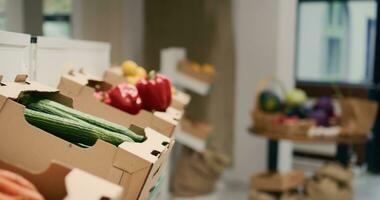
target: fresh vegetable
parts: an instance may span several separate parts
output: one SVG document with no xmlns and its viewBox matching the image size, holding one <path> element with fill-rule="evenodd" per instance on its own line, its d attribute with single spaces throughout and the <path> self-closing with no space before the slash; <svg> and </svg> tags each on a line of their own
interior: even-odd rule
<svg viewBox="0 0 380 200">
<path fill-rule="evenodd" d="M 321 110 L 327 113 L 328 116 L 331 117 L 335 115 L 334 112 L 334 108 L 332 99 L 329 97 L 321 97 L 317 99 L 313 107 L 314 110 Z"/>
<path fill-rule="evenodd" d="M 108 95 L 111 101 L 110 100 L 112 106 L 131 114 L 137 114 L 142 108 L 142 101 L 135 86 L 127 83 L 123 83 L 113 87 L 109 92 L 108 90 Z"/>
<path fill-rule="evenodd" d="M 196 62 L 192 62 L 191 65 L 191 69 L 195 72 L 200 73 L 202 69 L 200 64 Z"/>
<path fill-rule="evenodd" d="M 202 67 L 202 72 L 210 76 L 214 76 L 215 74 L 215 69 L 213 65 L 209 64 L 205 63 L 207 64 L 203 64 Z"/>
<path fill-rule="evenodd" d="M 305 118 L 306 118 L 310 111 L 310 109 L 306 106 L 302 104 L 300 105 L 294 106 L 286 105 L 284 108 L 284 114 L 288 116 L 296 116 L 302 119 Z"/>
<path fill-rule="evenodd" d="M 299 118 L 296 116 L 293 116 L 289 117 L 285 117 L 283 121 L 284 124 L 293 125 L 297 123 L 298 121 L 299 123 Z"/>
<path fill-rule="evenodd" d="M 14 200 L 18 199 L 35 200 L 42 200 L 44 199 L 42 195 L 38 192 L 35 186 L 27 180 L 25 179 L 21 176 L 12 172 L 0 169 L 0 199 L 5 200 Z"/>
<path fill-rule="evenodd" d="M 285 103 L 288 105 L 293 105 L 291 106 L 299 105 L 303 103 L 307 100 L 307 96 L 305 92 L 302 90 L 298 89 L 294 89 L 286 93 L 285 98 Z"/>
<path fill-rule="evenodd" d="M 313 111 L 308 114 L 308 118 L 315 120 L 316 124 L 319 126 L 328 126 L 329 124 L 329 118 L 326 112 L 322 110 L 317 110 Z"/>
<path fill-rule="evenodd" d="M 278 116 L 273 119 L 273 123 L 278 124 L 286 124 L 291 125 L 297 123 L 299 120 L 300 119 L 296 116 L 288 116 L 280 115 Z"/>
<path fill-rule="evenodd" d="M 129 129 L 122 126 L 94 116 L 75 110 L 64 105 L 47 99 L 43 99 L 33 103 L 28 103 L 26 106 L 29 108 L 47 113 L 55 115 L 76 121 L 79 120 L 108 130 L 112 132 L 115 132 L 126 136 L 137 142 L 141 142 L 144 140 L 144 136 L 139 135 L 135 133 Z"/>
<path fill-rule="evenodd" d="M 268 112 L 276 112 L 280 110 L 281 108 L 281 102 L 279 97 L 273 92 L 268 90 L 264 90 L 264 91 L 260 93 L 259 99 L 260 107 L 263 111 Z"/>
<path fill-rule="evenodd" d="M 137 65 L 134 61 L 128 60 L 124 62 L 123 62 L 122 66 L 123 74 L 126 78 L 128 83 L 135 85 L 140 79 L 144 78 L 147 74 L 144 68 L 140 66 Z"/>
<path fill-rule="evenodd" d="M 153 71 L 151 71 L 148 77 L 140 80 L 136 85 L 137 88 L 143 103 L 143 108 L 150 111 L 154 110 L 159 111 L 165 111 L 170 105 L 172 96 L 171 89 L 171 84 L 170 80 L 163 76 L 164 75 L 157 74 Z"/>
<path fill-rule="evenodd" d="M 96 140 L 99 139 L 103 140 L 117 146 L 125 141 L 132 142 L 134 141 L 127 136 L 114 132 L 86 123 L 76 120 L 66 118 L 33 110 L 26 108 L 24 114 L 27 121 L 31 124 L 70 142 L 75 143 L 80 143 L 86 145 L 91 145 L 95 144 Z"/>
</svg>

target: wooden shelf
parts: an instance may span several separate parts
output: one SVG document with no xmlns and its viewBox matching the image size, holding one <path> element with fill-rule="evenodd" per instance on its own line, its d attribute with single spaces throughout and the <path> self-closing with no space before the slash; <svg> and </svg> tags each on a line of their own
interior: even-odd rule
<svg viewBox="0 0 380 200">
<path fill-rule="evenodd" d="M 199 94 L 203 96 L 205 96 L 209 93 L 210 87 L 211 87 L 209 83 L 203 82 L 190 76 L 185 74 L 181 72 L 177 72 L 176 75 L 174 84 L 179 86 L 190 90 Z"/>
<path fill-rule="evenodd" d="M 344 135 L 328 137 L 323 137 L 319 136 L 311 137 L 305 134 L 304 135 L 296 134 L 289 134 L 273 133 L 265 132 L 258 130 L 253 127 L 249 128 L 250 134 L 251 133 L 258 136 L 264 137 L 268 139 L 275 140 L 288 140 L 298 142 L 305 142 L 322 143 L 326 143 L 347 144 L 360 144 L 364 143 L 368 140 L 368 136 L 361 134 L 352 135 L 348 136 L 349 135 Z"/>
<path fill-rule="evenodd" d="M 176 142 L 180 143 L 198 152 L 203 152 L 206 148 L 206 140 L 201 139 L 189 133 L 184 132 L 179 126 L 175 134 L 175 136 Z"/>
</svg>

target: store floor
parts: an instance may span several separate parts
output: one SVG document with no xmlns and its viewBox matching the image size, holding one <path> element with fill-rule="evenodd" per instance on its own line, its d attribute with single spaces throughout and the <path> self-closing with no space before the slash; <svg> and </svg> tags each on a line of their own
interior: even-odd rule
<svg viewBox="0 0 380 200">
<path fill-rule="evenodd" d="M 355 176 L 354 183 L 354 200 L 380 200 L 380 191 L 379 187 L 380 183 L 380 176 L 373 175 L 367 174 L 361 174 Z M 228 200 L 233 199 L 240 200 L 244 200 L 248 199 L 248 195 L 249 187 L 248 185 L 240 184 L 223 183 L 218 185 L 217 191 L 213 194 L 197 198 L 190 198 L 196 200 Z M 187 200 L 187 197 L 182 200 Z"/>
</svg>

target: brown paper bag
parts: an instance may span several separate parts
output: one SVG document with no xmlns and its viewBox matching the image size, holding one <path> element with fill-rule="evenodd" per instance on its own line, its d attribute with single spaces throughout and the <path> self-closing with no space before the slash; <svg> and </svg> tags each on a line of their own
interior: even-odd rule
<svg viewBox="0 0 380 200">
<path fill-rule="evenodd" d="M 258 191 L 253 189 L 253 190 L 250 191 L 250 198 L 248 199 L 253 200 L 276 200 L 277 198 L 275 196 L 265 192 Z"/>
<path fill-rule="evenodd" d="M 327 164 L 322 167 L 315 172 L 315 175 L 319 177 L 328 177 L 334 180 L 346 185 L 347 186 L 351 186 L 352 178 L 353 178 L 353 174 L 351 170 L 345 168 L 341 165 L 336 163 L 329 163 L 331 164 Z"/>
<path fill-rule="evenodd" d="M 304 195 L 296 191 L 292 191 L 283 193 L 271 193 L 260 191 L 253 189 L 250 191 L 250 195 L 249 199 L 252 200 L 305 200 L 306 198 Z"/>
<path fill-rule="evenodd" d="M 315 178 L 307 182 L 306 189 L 307 193 L 310 200 L 351 200 L 352 198 L 352 190 L 350 187 L 346 187 L 340 184 L 334 180 L 330 178 L 326 177 L 320 178 L 315 177 Z"/>
<path fill-rule="evenodd" d="M 341 115 L 341 124 L 343 129 L 342 134 L 368 134 L 370 131 L 376 118 L 378 106 L 376 102 L 369 100 L 365 99 L 353 98 L 343 98 L 339 100 L 342 112 Z"/>
<path fill-rule="evenodd" d="M 214 152 L 210 151 L 206 151 L 202 153 L 197 152 L 190 149 L 184 146 L 181 157 L 172 181 L 171 189 L 174 195 L 178 196 L 187 197 L 192 196 L 203 195 L 212 192 L 214 188 L 216 182 L 219 178 L 220 174 L 229 163 L 229 159 L 224 156 Z"/>
</svg>

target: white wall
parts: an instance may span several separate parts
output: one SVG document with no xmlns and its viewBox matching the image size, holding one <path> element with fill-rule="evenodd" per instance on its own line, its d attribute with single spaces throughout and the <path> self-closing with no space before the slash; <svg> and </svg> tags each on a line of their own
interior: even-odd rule
<svg viewBox="0 0 380 200">
<path fill-rule="evenodd" d="M 261 79 L 268 76 L 276 76 L 285 82 L 288 87 L 293 87 L 293 55 L 292 51 L 293 41 L 294 27 L 292 23 L 285 23 L 295 17 L 295 0 L 288 1 L 276 0 L 237 0 L 233 2 L 233 15 L 235 26 L 236 58 L 237 69 L 236 76 L 235 126 L 234 130 L 235 138 L 234 165 L 232 169 L 228 171 L 225 177 L 230 180 L 248 183 L 250 177 L 253 173 L 266 169 L 267 144 L 266 140 L 249 134 L 247 130 L 252 124 L 250 116 L 250 111 L 252 110 L 256 84 Z M 287 143 L 282 143 L 280 148 L 282 159 L 279 164 L 282 169 L 289 168 L 291 156 L 291 145 Z"/>
<path fill-rule="evenodd" d="M 124 8 L 123 17 L 124 17 L 123 34 L 123 51 L 122 56 L 123 54 L 124 59 L 131 59 L 139 63 L 143 63 L 144 34 L 144 27 L 145 23 L 144 18 L 144 0 L 124 0 L 123 4 Z"/>
<path fill-rule="evenodd" d="M 24 4 L 23 0 L 7 0 L 6 3 L 5 13 L 6 17 L 6 30 L 9 31 L 16 32 L 20 32 L 20 33 L 24 32 L 24 8 Z"/>
<path fill-rule="evenodd" d="M 117 41 L 122 43 L 120 55 L 122 60 L 126 59 L 130 59 L 134 60 L 138 63 L 143 63 L 144 33 L 144 0 L 122 0 L 122 19 L 118 20 L 121 24 L 121 37 Z M 88 1 L 80 0 L 74 0 L 73 3 L 73 37 L 80 39 L 87 39 L 84 35 L 83 30 L 87 26 L 84 24 L 82 10 Z M 112 63 L 115 64 L 120 64 L 118 63 Z"/>
</svg>

